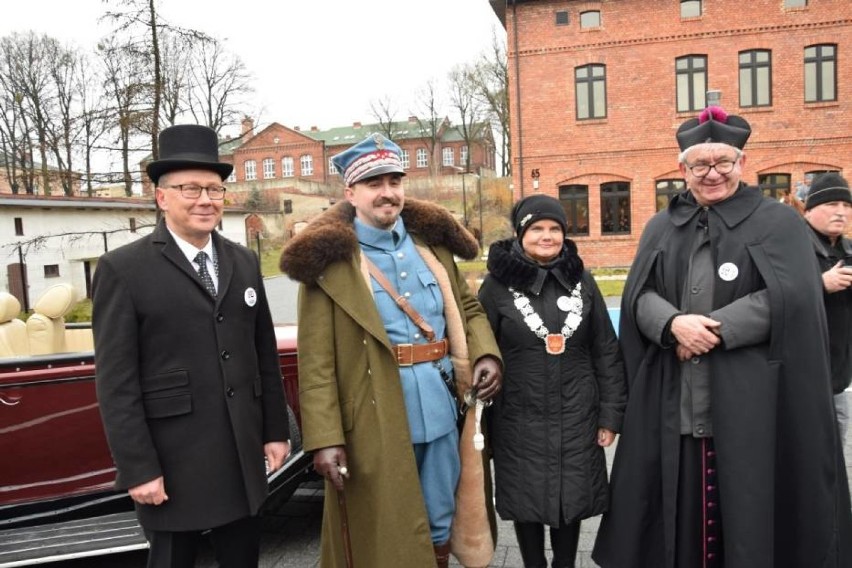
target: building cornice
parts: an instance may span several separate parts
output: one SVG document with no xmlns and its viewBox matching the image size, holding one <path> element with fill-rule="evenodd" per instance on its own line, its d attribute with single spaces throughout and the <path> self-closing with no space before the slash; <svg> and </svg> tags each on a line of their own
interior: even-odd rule
<svg viewBox="0 0 852 568">
<path fill-rule="evenodd" d="M 669 35 L 583 43 L 568 46 L 548 47 L 521 50 L 517 52 L 518 56 L 523 57 L 572 52 L 581 52 L 596 49 L 602 49 L 675 42 L 690 41 L 760 34 L 840 27 L 852 25 L 852 19 L 842 19 L 833 21 L 798 23 L 785 25 L 764 25 L 733 29 L 714 29 L 691 33 L 673 34 Z M 509 51 L 508 56 L 516 56 L 516 51 Z"/>
</svg>

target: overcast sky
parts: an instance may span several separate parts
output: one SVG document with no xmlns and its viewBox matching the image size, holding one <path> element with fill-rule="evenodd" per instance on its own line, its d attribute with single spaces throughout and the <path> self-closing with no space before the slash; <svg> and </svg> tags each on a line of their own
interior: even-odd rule
<svg viewBox="0 0 852 568">
<path fill-rule="evenodd" d="M 454 64 L 471 62 L 490 47 L 492 32 L 502 39 L 506 35 L 486 0 L 227 0 L 162 0 L 159 5 L 160 17 L 172 24 L 193 28 L 225 40 L 229 50 L 239 55 L 255 78 L 256 91 L 251 112 L 259 113 L 260 123 L 278 122 L 290 127 L 325 129 L 358 121 L 371 123 L 370 101 L 388 95 L 397 100 L 397 119 L 404 119 L 415 108 L 416 92 L 431 78 L 442 82 Z M 98 24 L 98 17 L 111 5 L 100 0 L 31 0 L 6 4 L 0 22 L 0 36 L 34 29 L 90 49 L 109 29 L 109 23 Z"/>
</svg>

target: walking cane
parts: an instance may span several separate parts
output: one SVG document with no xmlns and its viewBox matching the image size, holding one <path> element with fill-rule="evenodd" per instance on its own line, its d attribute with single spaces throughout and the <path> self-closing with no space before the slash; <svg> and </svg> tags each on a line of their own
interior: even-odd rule
<svg viewBox="0 0 852 568">
<path fill-rule="evenodd" d="M 344 490 L 336 490 L 340 514 L 342 537 L 343 542 L 345 559 L 347 568 L 354 568 L 348 519 L 345 496 Z M 348 468 L 340 465 L 339 470 L 342 478 L 348 474 Z"/>
</svg>

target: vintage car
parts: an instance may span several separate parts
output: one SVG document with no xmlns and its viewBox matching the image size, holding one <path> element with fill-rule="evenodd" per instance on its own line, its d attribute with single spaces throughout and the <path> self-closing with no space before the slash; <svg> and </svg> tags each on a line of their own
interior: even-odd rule
<svg viewBox="0 0 852 568">
<path fill-rule="evenodd" d="M 0 567 L 19 566 L 148 548 L 126 492 L 113 490 L 115 471 L 102 427 L 95 393 L 93 344 L 90 325 L 65 324 L 57 310 L 40 300 L 26 324 L 17 318 L 20 304 L 12 295 L 0 291 Z M 280 366 L 288 400 L 293 452 L 282 469 L 269 476 L 270 495 L 266 507 L 279 506 L 311 472 L 310 456 L 304 453 L 300 439 L 295 325 L 276 326 Z"/>
</svg>

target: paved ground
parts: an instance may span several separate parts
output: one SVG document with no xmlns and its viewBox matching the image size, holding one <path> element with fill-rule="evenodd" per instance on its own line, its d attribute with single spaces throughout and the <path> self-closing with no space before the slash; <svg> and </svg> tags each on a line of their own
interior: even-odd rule
<svg viewBox="0 0 852 568">
<path fill-rule="evenodd" d="M 314 568 L 318 566 L 319 540 L 323 494 L 319 483 L 311 482 L 302 486 L 288 503 L 278 511 L 265 517 L 263 531 L 261 568 Z M 275 322 L 296 322 L 295 309 L 296 284 L 285 277 L 275 277 L 267 280 L 267 291 Z M 491 567 L 506 568 L 523 568 L 511 522 L 500 521 L 497 547 Z M 59 563 L 52 565 L 63 568 L 145 568 L 145 552 L 101 558 Z M 599 522 L 599 517 L 583 521 L 576 567 L 581 568 L 597 567 L 590 556 Z M 197 568 L 214 568 L 216 564 L 209 548 L 203 547 Z M 845 440 L 846 464 L 852 464 L 852 432 Z M 607 298 L 608 307 L 618 307 L 620 298 Z M 609 449 L 606 454 L 610 461 L 615 449 Z M 852 467 L 847 466 L 847 476 L 852 478 Z M 461 566 L 452 558 L 451 566 Z"/>
</svg>

